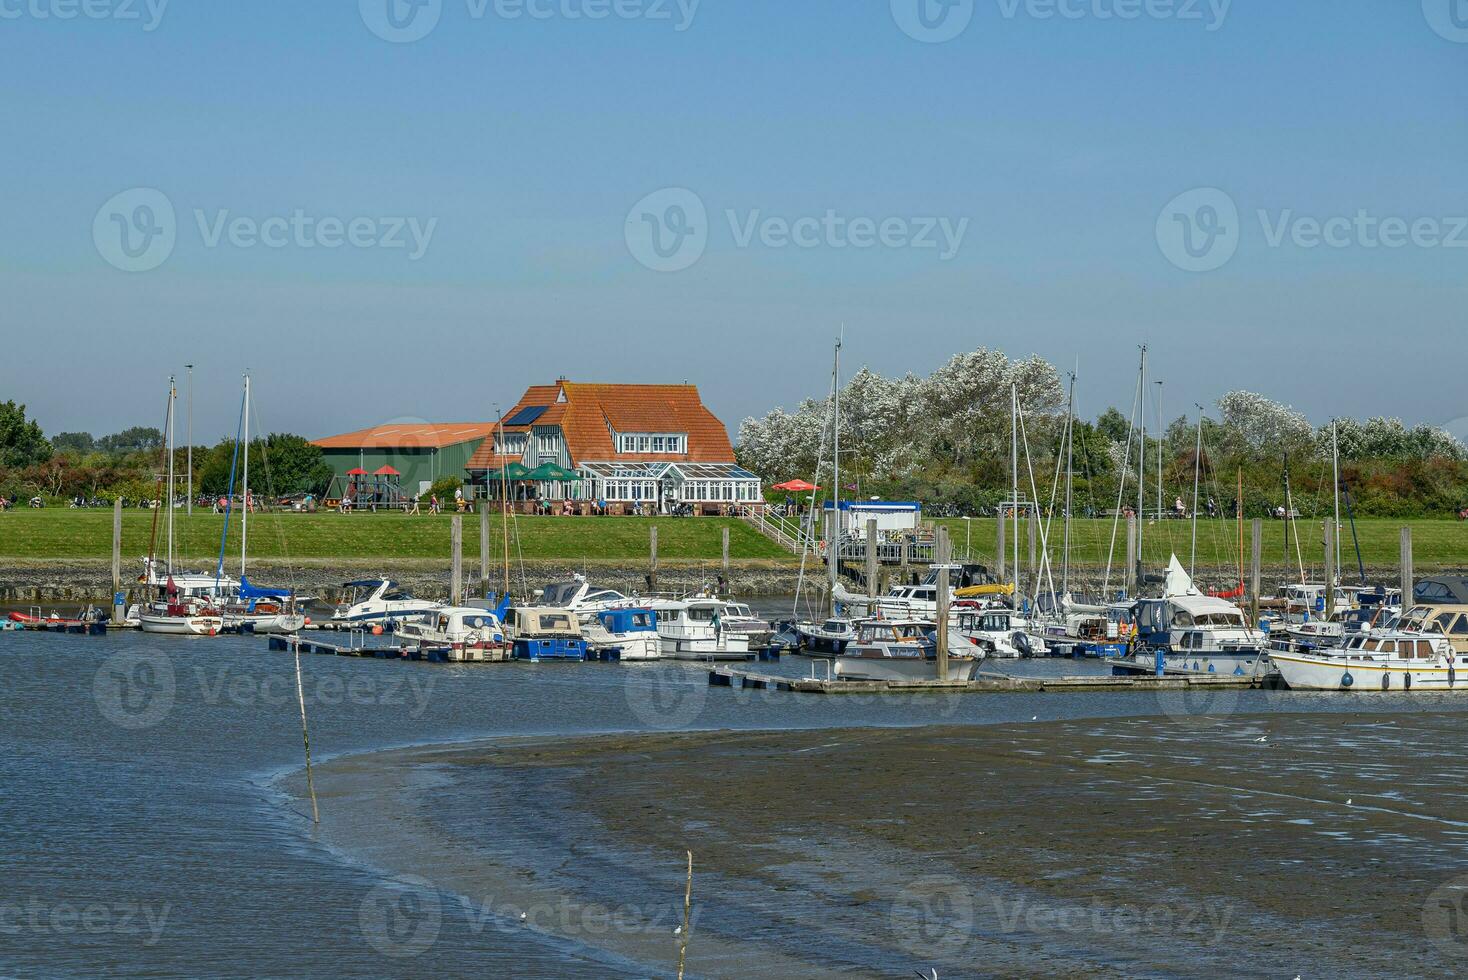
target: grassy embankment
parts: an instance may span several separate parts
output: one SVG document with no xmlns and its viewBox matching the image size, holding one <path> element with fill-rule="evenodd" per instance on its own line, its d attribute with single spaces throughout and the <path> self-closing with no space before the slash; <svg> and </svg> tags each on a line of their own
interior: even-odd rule
<svg viewBox="0 0 1468 980">
<path fill-rule="evenodd" d="M 1400 527 L 1412 527 L 1414 564 L 1417 569 L 1468 567 L 1468 523 L 1452 520 L 1363 519 L 1355 522 L 1362 556 L 1367 565 L 1394 566 L 1399 562 Z M 1198 521 L 1198 573 L 1212 575 L 1238 564 L 1237 530 L 1234 521 Z M 1144 557 L 1150 566 L 1163 565 L 1174 552 L 1185 566 L 1189 563 L 1191 526 L 1185 519 L 1149 523 L 1143 530 Z M 1072 563 L 1105 565 L 1112 537 L 1111 519 L 1072 521 L 1071 542 Z M 1265 567 L 1294 566 L 1297 561 L 1293 532 L 1286 551 L 1284 521 L 1265 520 L 1261 559 Z M 1323 524 L 1301 520 L 1296 522 L 1301 556 L 1307 569 L 1320 569 L 1323 563 Z M 972 519 L 971 538 L 974 559 L 992 563 L 996 547 L 996 520 Z M 1348 523 L 1342 537 L 1342 560 L 1347 578 L 1356 564 L 1355 550 Z M 963 554 L 967 522 L 962 519 L 944 519 L 958 554 Z M 1062 523 L 1056 519 L 1047 532 L 1052 553 L 1058 557 L 1062 546 Z M 1125 523 L 1116 532 L 1114 567 L 1120 567 L 1125 558 Z M 1021 560 L 1028 560 L 1028 533 L 1023 519 L 1019 527 Z M 1244 562 L 1247 569 L 1251 544 L 1250 521 L 1244 524 Z"/>
<path fill-rule="evenodd" d="M 521 516 L 511 519 L 511 558 L 604 562 L 647 561 L 650 527 L 658 526 L 660 561 L 718 561 L 721 554 L 721 528 L 730 528 L 731 560 L 789 562 L 792 557 L 739 520 L 716 518 L 538 518 Z M 450 554 L 450 515 L 283 513 L 252 515 L 249 528 L 250 556 L 262 559 L 447 559 Z M 0 514 L 0 559 L 110 559 L 113 515 L 110 510 L 18 509 Z M 205 559 L 218 555 L 223 516 L 198 511 L 191 517 L 175 516 L 175 553 L 187 560 Z M 126 562 L 148 553 L 153 513 L 143 510 L 124 511 L 122 550 Z M 480 515 L 470 514 L 464 517 L 464 552 L 466 561 L 479 559 Z M 498 558 L 504 545 L 499 516 L 490 515 L 491 554 Z M 231 520 L 227 553 L 238 554 L 240 529 L 239 514 Z M 160 514 L 158 551 L 163 550 L 163 522 Z"/>
</svg>

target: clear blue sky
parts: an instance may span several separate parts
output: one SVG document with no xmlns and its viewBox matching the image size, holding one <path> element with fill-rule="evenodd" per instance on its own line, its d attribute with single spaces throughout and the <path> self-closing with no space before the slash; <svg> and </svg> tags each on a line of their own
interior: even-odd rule
<svg viewBox="0 0 1468 980">
<path fill-rule="evenodd" d="M 826 389 L 831 335 L 845 322 L 849 368 L 927 372 L 956 350 L 985 345 L 1080 365 L 1082 411 L 1129 404 L 1137 342 L 1150 342 L 1172 416 L 1235 387 L 1259 390 L 1323 419 L 1336 412 L 1440 423 L 1468 415 L 1464 357 L 1468 248 L 1272 247 L 1255 213 L 1441 220 L 1468 215 L 1468 45 L 1434 29 L 1418 0 L 1231 4 L 1221 25 L 1204 0 L 1199 17 L 1102 18 L 1128 0 L 1070 0 L 1079 18 L 1044 18 L 1017 0 L 976 0 L 967 29 L 946 43 L 921 43 L 900 30 L 887 0 L 703 0 L 686 30 L 676 0 L 665 18 L 569 19 L 597 0 L 554 0 L 548 20 L 473 14 L 479 0 L 443 0 L 436 27 L 416 43 L 388 43 L 372 33 L 356 0 L 226 3 L 172 0 L 151 32 L 145 0 L 130 5 L 143 19 L 55 19 L 70 0 L 0 0 L 0 196 L 0 397 L 25 401 L 46 429 L 103 432 L 158 421 L 166 375 L 196 363 L 196 430 L 201 442 L 233 430 L 240 370 L 253 369 L 264 425 L 318 436 L 396 418 L 485 420 L 529 384 L 554 379 L 696 382 L 727 423 Z M 426 251 L 414 261 L 405 249 L 210 246 L 196 218 L 289 216 L 298 208 L 309 217 L 437 220 Z M 941 218 L 969 223 L 954 258 L 929 249 L 742 246 L 724 213 L 747 217 Z M 707 250 L 687 270 L 655 273 L 636 261 L 624 227 L 635 201 L 664 187 L 688 187 L 708 209 Z M 1223 189 L 1239 210 L 1237 255 L 1213 272 L 1183 272 L 1158 247 L 1158 217 L 1173 197 L 1199 186 Z M 157 269 L 123 273 L 103 258 L 92 228 L 104 201 L 137 186 L 160 190 L 177 212 L 176 244 Z"/>
</svg>

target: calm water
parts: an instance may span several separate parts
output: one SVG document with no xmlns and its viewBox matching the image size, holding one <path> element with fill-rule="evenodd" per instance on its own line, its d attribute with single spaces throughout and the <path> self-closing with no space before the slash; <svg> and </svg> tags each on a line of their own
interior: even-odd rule
<svg viewBox="0 0 1468 980">
<path fill-rule="evenodd" d="M 328 832 L 315 832 L 281 782 L 302 765 L 301 733 L 291 658 L 255 638 L 184 639 L 128 634 L 91 638 L 8 632 L 0 635 L 6 671 L 0 694 L 0 840 L 7 884 L 0 899 L 0 974 L 64 976 L 234 974 L 340 976 L 643 976 L 665 974 L 668 960 L 626 958 L 599 950 L 593 938 L 568 939 L 485 917 L 445 916 L 426 950 L 379 940 L 407 927 L 373 903 L 414 855 L 394 848 L 420 830 L 398 812 L 344 826 L 333 823 L 333 798 L 320 801 Z M 1215 712 L 1346 711 L 1360 700 L 1263 692 L 1218 692 L 1201 699 L 1147 693 L 894 697 L 819 697 L 707 688 L 702 671 L 685 665 L 430 665 L 309 655 L 303 661 L 313 751 L 317 762 L 397 747 L 498 737 L 692 729 L 769 729 L 1017 722 L 1165 714 L 1184 719 Z M 520 800 L 495 819 L 466 816 L 437 834 L 539 847 L 535 822 L 556 821 L 561 841 L 576 818 L 548 798 Z M 1004 663 L 1002 670 L 1078 672 L 1087 666 L 1068 662 Z M 1373 710 L 1423 711 L 1423 703 L 1386 695 L 1370 700 Z M 1447 697 L 1427 707 L 1435 711 L 1468 708 Z M 805 673 L 807 662 L 791 658 L 778 669 Z"/>
</svg>

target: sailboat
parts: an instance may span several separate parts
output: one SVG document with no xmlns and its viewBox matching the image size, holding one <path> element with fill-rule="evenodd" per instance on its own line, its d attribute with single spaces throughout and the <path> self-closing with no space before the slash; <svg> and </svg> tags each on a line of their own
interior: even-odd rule
<svg viewBox="0 0 1468 980">
<path fill-rule="evenodd" d="M 160 500 L 167 511 L 167 575 L 157 600 L 138 611 L 139 626 L 144 632 L 160 634 L 215 636 L 223 629 L 223 620 L 208 598 L 187 593 L 181 590 L 173 577 L 174 547 L 174 412 L 176 400 L 175 378 L 170 377 L 166 425 L 167 487 Z M 150 580 L 155 577 L 151 543 L 147 569 Z M 157 515 L 155 510 L 153 536 L 156 541 Z"/>
<path fill-rule="evenodd" d="M 293 590 L 254 586 L 247 577 L 248 520 L 252 504 L 249 476 L 249 433 L 251 402 L 251 378 L 245 374 L 241 414 L 242 439 L 236 440 L 225 519 L 220 542 L 220 554 L 215 574 L 216 594 L 221 597 L 224 625 L 231 630 L 273 634 L 296 633 L 306 625 L 306 617 L 297 611 Z M 231 587 L 223 575 L 225 548 L 234 501 L 234 471 L 243 447 L 243 463 L 240 500 L 242 504 L 241 519 L 240 581 Z"/>
</svg>

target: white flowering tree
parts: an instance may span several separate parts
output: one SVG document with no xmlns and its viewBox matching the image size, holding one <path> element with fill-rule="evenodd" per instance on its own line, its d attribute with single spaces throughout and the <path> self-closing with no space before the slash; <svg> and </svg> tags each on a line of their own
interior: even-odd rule
<svg viewBox="0 0 1468 980">
<path fill-rule="evenodd" d="M 1314 440 L 1314 429 L 1304 415 L 1290 407 L 1253 392 L 1233 390 L 1218 400 L 1221 422 L 1228 436 L 1237 443 L 1236 449 L 1256 456 L 1284 452 L 1294 452 L 1311 447 Z"/>
</svg>

